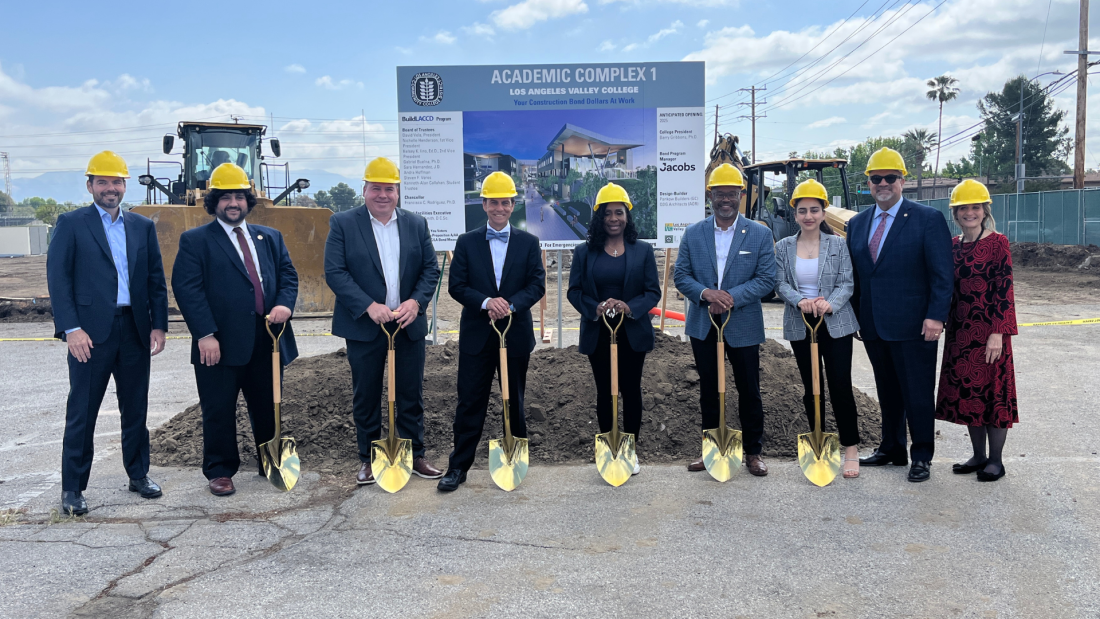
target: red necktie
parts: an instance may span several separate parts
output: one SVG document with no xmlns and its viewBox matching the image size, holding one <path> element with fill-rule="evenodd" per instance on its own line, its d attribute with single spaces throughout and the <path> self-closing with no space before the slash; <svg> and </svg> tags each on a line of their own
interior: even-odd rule
<svg viewBox="0 0 1100 619">
<path fill-rule="evenodd" d="M 240 227 L 235 227 L 234 231 L 244 257 L 244 261 L 249 278 L 253 288 L 255 299 L 255 311 L 258 316 L 264 315 L 264 299 L 262 287 L 256 267 L 253 260 L 252 254 L 246 239 Z"/>
<path fill-rule="evenodd" d="M 880 250 L 880 245 L 885 231 L 888 214 L 884 212 L 880 217 L 880 222 L 871 239 L 870 244 L 870 251 L 873 262 L 877 262 L 877 258 Z"/>
</svg>

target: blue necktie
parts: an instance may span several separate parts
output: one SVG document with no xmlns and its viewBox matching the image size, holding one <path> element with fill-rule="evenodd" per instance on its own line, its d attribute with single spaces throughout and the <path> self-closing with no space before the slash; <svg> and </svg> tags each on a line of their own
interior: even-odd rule
<svg viewBox="0 0 1100 619">
<path fill-rule="evenodd" d="M 487 226 L 486 240 L 491 241 L 495 239 L 507 243 L 509 238 L 509 228 L 499 231 Z"/>
</svg>

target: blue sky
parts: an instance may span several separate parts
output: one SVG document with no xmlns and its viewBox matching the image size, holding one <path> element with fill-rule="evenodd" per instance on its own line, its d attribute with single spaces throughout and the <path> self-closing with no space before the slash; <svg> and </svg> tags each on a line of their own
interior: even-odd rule
<svg viewBox="0 0 1100 619">
<path fill-rule="evenodd" d="M 897 135 L 913 126 L 936 130 L 937 106 L 924 99 L 924 80 L 947 72 L 961 80 L 962 95 L 944 109 L 944 135 L 954 134 L 977 121 L 976 100 L 1014 75 L 1073 70 L 1075 60 L 1061 52 L 1076 48 L 1078 0 L 1022 0 L 862 0 L 762 2 L 726 0 L 471 0 L 430 2 L 111 3 L 110 9 L 69 2 L 19 3 L 5 10 L 4 46 L 0 46 L 0 151 L 10 152 L 14 176 L 32 176 L 49 171 L 82 169 L 89 155 L 107 147 L 122 153 L 133 165 L 159 155 L 159 138 L 181 120 L 229 120 L 235 114 L 247 121 L 271 123 L 292 166 L 359 177 L 365 156 L 396 155 L 396 65 L 705 60 L 707 64 L 708 129 L 713 128 L 713 105 L 720 104 L 720 130 L 740 135 L 745 149 L 751 136 L 740 88 L 767 84 L 756 135 L 760 159 L 783 157 L 790 151 L 831 149 L 877 135 Z M 1100 166 L 1100 109 L 1090 109 L 1088 167 Z M 1073 109 L 1074 88 L 1056 98 L 1060 108 Z M 944 150 L 944 161 L 966 153 L 966 142 Z"/>
</svg>

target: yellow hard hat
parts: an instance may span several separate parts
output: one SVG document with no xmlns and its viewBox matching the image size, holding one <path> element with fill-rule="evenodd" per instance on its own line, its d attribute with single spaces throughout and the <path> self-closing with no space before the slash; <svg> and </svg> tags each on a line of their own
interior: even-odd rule
<svg viewBox="0 0 1100 619">
<path fill-rule="evenodd" d="M 505 173 L 500 171 L 496 171 L 487 176 L 483 182 L 480 196 L 483 198 L 511 198 L 517 195 L 516 187 L 513 178 Z"/>
<path fill-rule="evenodd" d="M 822 200 L 823 204 L 827 206 L 829 202 L 829 198 L 827 190 L 824 185 L 812 178 L 804 181 L 797 186 L 789 203 L 791 207 L 794 207 L 797 200 L 804 198 L 812 198 Z"/>
<path fill-rule="evenodd" d="M 745 180 L 740 170 L 731 164 L 727 163 L 723 163 L 712 171 L 707 181 L 706 189 L 710 189 L 717 186 L 730 186 L 745 187 Z"/>
<path fill-rule="evenodd" d="M 620 202 L 626 204 L 631 211 L 633 207 L 628 194 L 623 187 L 612 182 L 610 182 L 599 190 L 593 210 L 597 210 L 600 205 L 609 203 Z"/>
<path fill-rule="evenodd" d="M 368 182 L 396 184 L 400 183 L 400 179 L 398 167 L 390 159 L 383 157 L 378 157 L 370 162 L 365 169 L 363 180 Z"/>
<path fill-rule="evenodd" d="M 127 165 L 121 157 L 112 151 L 102 151 L 91 158 L 87 167 L 86 175 L 93 176 L 105 176 L 121 178 L 130 178 Z"/>
<path fill-rule="evenodd" d="M 982 204 L 991 202 L 991 197 L 985 185 L 978 181 L 973 179 L 966 179 L 957 185 L 952 191 L 950 198 L 949 208 L 953 208 L 957 206 L 971 204 Z"/>
<path fill-rule="evenodd" d="M 209 188 L 220 190 L 244 190 L 251 189 L 251 184 L 245 171 L 240 167 L 232 163 L 223 163 L 213 170 L 210 179 Z"/>
<path fill-rule="evenodd" d="M 866 176 L 870 176 L 873 170 L 899 170 L 904 175 L 908 174 L 902 155 L 898 151 L 885 147 L 873 153 L 869 159 L 865 171 Z"/>
</svg>

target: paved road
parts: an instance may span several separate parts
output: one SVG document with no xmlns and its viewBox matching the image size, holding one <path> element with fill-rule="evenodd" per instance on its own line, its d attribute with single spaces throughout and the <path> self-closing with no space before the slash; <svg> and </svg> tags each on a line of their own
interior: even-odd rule
<svg viewBox="0 0 1100 619">
<path fill-rule="evenodd" d="M 1015 343 L 1022 422 L 1009 434 L 1005 479 L 992 485 L 949 474 L 950 464 L 968 456 L 966 429 L 941 422 L 931 482 L 908 485 L 903 468 L 865 469 L 861 477 L 818 489 L 807 484 L 793 460 L 771 460 L 772 473 L 764 480 L 741 474 L 725 485 L 684 471 L 682 465 L 650 466 L 620 489 L 607 487 L 591 467 L 533 467 L 524 485 L 510 494 L 495 489 L 484 470 L 471 471 L 469 482 L 453 495 L 439 495 L 431 482 L 415 478 L 396 496 L 307 472 L 293 493 L 278 493 L 262 478 L 241 474 L 234 497 L 212 498 L 198 469 L 154 469 L 167 494 L 158 501 L 143 501 L 127 491 L 118 451 L 117 416 L 106 411 L 96 436 L 99 454 L 88 493 L 94 509 L 85 521 L 47 524 L 61 490 L 48 476 L 57 466 L 64 397 L 63 347 L 53 343 L 0 343 L 0 452 L 0 502 L 25 507 L 15 524 L 0 527 L 0 553 L 7 567 L 0 575 L 0 617 L 73 616 L 103 617 L 380 616 L 480 617 L 484 616 L 799 617 L 1095 617 L 1100 615 L 1100 429 L 1094 420 L 1100 388 L 1092 377 L 1100 351 L 1100 326 L 1024 328 Z M 153 425 L 194 400 L 194 385 L 182 340 L 171 340 L 168 351 L 153 361 Z M 1100 316 L 1100 305 L 1018 307 L 1021 321 Z M 336 338 L 301 337 L 298 345 L 311 355 L 340 346 Z M 46 333 L 49 325 L 0 325 L 0 337 Z M 864 356 L 854 366 L 857 386 L 872 384 Z M 778 327 L 781 307 L 765 305 L 766 325 Z"/>
<path fill-rule="evenodd" d="M 525 186 L 526 211 L 527 215 L 527 230 L 543 241 L 567 240 L 576 241 L 580 236 L 544 199 L 538 192 L 529 186 Z"/>
</svg>

